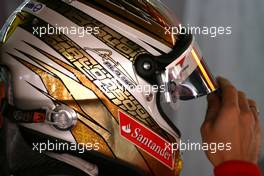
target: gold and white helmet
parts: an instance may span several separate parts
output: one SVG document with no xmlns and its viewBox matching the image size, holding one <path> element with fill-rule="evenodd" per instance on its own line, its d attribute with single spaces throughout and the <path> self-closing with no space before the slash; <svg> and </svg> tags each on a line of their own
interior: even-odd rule
<svg viewBox="0 0 264 176">
<path fill-rule="evenodd" d="M 31 131 L 32 141 L 37 141 L 41 135 L 47 139 L 85 145 L 89 144 L 93 147 L 88 153 L 92 155 L 92 159 L 81 158 L 71 153 L 65 155 L 51 151 L 44 152 L 49 156 L 68 163 L 84 171 L 85 165 L 89 163 L 95 164 L 98 168 L 91 175 L 100 175 L 100 164 L 105 158 L 114 162 L 120 162 L 134 168 L 144 175 L 153 176 L 178 176 L 182 166 L 180 152 L 171 146 L 180 140 L 180 132 L 173 122 L 179 100 L 189 100 L 215 91 L 216 85 L 202 58 L 201 53 L 192 35 L 186 34 L 176 34 L 174 29 L 180 25 L 167 8 L 158 0 L 45 0 L 32 0 L 24 3 L 15 11 L 4 26 L 1 32 L 1 47 L 0 64 L 5 66 L 9 69 L 12 79 L 14 101 L 8 103 L 15 108 L 11 118 L 21 126 Z M 77 160 L 81 163 L 76 165 Z"/>
</svg>

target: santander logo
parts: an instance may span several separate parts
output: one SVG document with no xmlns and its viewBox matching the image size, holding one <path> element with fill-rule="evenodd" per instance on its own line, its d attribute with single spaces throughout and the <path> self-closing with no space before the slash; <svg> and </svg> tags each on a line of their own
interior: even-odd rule
<svg viewBox="0 0 264 176">
<path fill-rule="evenodd" d="M 120 129 L 121 136 L 122 136 L 135 145 L 140 148 L 159 161 L 171 169 L 173 169 L 174 165 L 174 154 L 171 147 L 171 143 L 170 143 L 154 132 L 141 124 L 123 112 L 119 111 Z"/>
<path fill-rule="evenodd" d="M 130 134 L 132 132 L 131 129 L 131 124 L 127 124 L 129 125 L 122 126 L 122 131 L 128 134 Z"/>
</svg>

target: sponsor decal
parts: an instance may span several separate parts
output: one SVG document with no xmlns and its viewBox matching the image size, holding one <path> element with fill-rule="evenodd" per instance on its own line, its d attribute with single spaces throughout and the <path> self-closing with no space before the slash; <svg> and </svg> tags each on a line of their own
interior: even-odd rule
<svg viewBox="0 0 264 176">
<path fill-rule="evenodd" d="M 193 72 L 197 67 L 197 64 L 193 58 L 190 52 L 193 46 L 190 46 L 188 50 L 185 52 L 177 59 L 168 66 L 167 67 L 166 69 L 170 70 L 170 72 L 174 72 L 176 77 L 173 78 L 180 81 L 183 81 L 187 79 Z"/>
<path fill-rule="evenodd" d="M 181 82 L 185 80 L 198 68 L 201 73 L 201 74 L 206 82 L 206 85 L 210 91 L 215 91 L 216 87 L 212 78 L 209 73 L 210 73 L 207 69 L 200 52 L 197 46 L 194 41 L 187 50 L 178 58 L 173 62 L 166 67 L 166 69 L 170 71 L 172 76 L 174 76 L 174 79 L 179 81 L 180 82 Z"/>
<path fill-rule="evenodd" d="M 37 14 L 44 9 L 45 5 L 44 4 L 30 1 L 30 2 L 26 4 L 23 10 L 31 13 L 35 13 Z"/>
<path fill-rule="evenodd" d="M 173 169 L 174 165 L 174 153 L 172 150 L 171 143 L 170 143 L 160 136 L 144 126 L 123 112 L 119 110 L 120 130 L 121 136 L 122 136 L 126 139 L 134 144 L 138 147 L 142 149 L 150 155 L 171 169 Z"/>
<path fill-rule="evenodd" d="M 84 50 L 89 51 L 90 51 L 96 54 L 100 57 L 101 57 L 103 61 L 103 65 L 105 65 L 113 74 L 114 75 L 120 79 L 124 84 L 130 87 L 131 87 L 135 88 L 137 84 L 136 80 L 133 79 L 126 70 L 119 62 L 114 60 L 112 57 L 112 51 L 107 49 L 100 48 L 94 49 L 87 47 L 85 47 Z"/>
</svg>

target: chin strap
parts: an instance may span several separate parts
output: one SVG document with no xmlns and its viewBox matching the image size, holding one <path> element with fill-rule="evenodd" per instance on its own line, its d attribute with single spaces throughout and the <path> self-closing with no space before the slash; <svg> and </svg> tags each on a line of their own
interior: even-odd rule
<svg viewBox="0 0 264 176">
<path fill-rule="evenodd" d="M 41 110 L 35 111 L 29 111 L 19 110 L 9 103 L 7 98 L 7 94 L 6 87 L 3 81 L 0 84 L 0 128 L 3 123 L 4 117 L 8 117 L 11 121 L 19 123 L 41 123 L 45 121 L 45 116 L 46 118 L 45 111 Z"/>
<path fill-rule="evenodd" d="M 18 123 L 44 123 L 46 119 L 46 114 L 45 110 L 29 110 L 31 111 L 24 110 L 20 110 L 11 105 L 8 104 L 7 101 L 4 101 L 3 112 L 3 116 L 4 116 L 8 118 L 13 122 Z"/>
<path fill-rule="evenodd" d="M 4 98 L 1 102 L 2 102 L 1 107 L 1 114 L 6 117 L 10 119 L 12 122 L 17 123 L 45 123 L 51 125 L 52 125 L 59 130 L 64 131 L 70 130 L 77 122 L 77 115 L 75 111 L 67 106 L 63 105 L 59 105 L 57 106 L 53 109 L 47 108 L 43 109 L 31 110 L 22 110 L 18 109 L 14 106 L 9 104 L 8 103 Z"/>
</svg>

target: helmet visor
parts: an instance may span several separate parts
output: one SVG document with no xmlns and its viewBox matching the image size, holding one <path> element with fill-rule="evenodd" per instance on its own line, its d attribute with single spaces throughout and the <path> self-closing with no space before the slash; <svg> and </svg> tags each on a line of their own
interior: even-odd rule
<svg viewBox="0 0 264 176">
<path fill-rule="evenodd" d="M 160 80 L 162 84 L 166 102 L 176 102 L 178 98 L 179 100 L 187 100 L 192 99 L 209 94 L 217 89 L 216 82 L 204 61 L 198 46 L 194 39 L 190 46 L 183 54 L 170 64 L 166 67 L 165 71 L 161 75 Z"/>
</svg>

